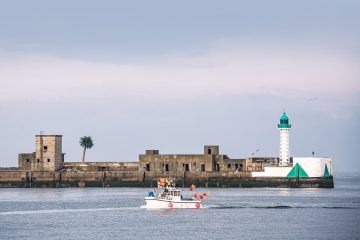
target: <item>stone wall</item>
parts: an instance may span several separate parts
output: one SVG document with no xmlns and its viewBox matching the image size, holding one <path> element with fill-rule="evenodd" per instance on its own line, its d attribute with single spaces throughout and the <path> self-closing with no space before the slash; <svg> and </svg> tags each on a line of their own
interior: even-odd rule
<svg viewBox="0 0 360 240">
<path fill-rule="evenodd" d="M 274 157 L 249 157 L 245 159 L 245 169 L 243 170 L 251 172 L 254 171 L 263 171 L 264 169 L 264 167 L 274 167 L 278 166 L 279 160 L 278 158 Z"/>
<path fill-rule="evenodd" d="M 141 171 L 162 172 L 171 172 L 196 171 L 194 172 L 209 171 L 207 172 L 213 171 L 213 161 L 215 162 L 216 156 L 212 155 L 194 154 L 168 154 L 154 155 L 150 155 L 144 154 L 146 155 L 139 155 L 140 169 Z"/>
<path fill-rule="evenodd" d="M 211 146 L 204 146 L 204 150 L 203 154 L 160 154 L 158 150 L 146 150 L 146 154 L 139 154 L 139 161 L 140 163 L 139 170 L 142 171 L 159 173 L 170 172 L 180 172 L 178 173 L 187 172 L 220 172 L 243 171 L 245 168 L 245 159 L 230 159 L 227 155 L 223 155 L 219 154 L 219 146 L 209 145 Z"/>
<path fill-rule="evenodd" d="M 33 153 L 22 153 L 18 155 L 18 165 L 20 169 L 26 171 L 30 171 L 35 169 L 36 156 L 35 152 Z"/>
<path fill-rule="evenodd" d="M 83 162 L 64 162 L 63 165 L 63 170 L 66 171 L 80 171 L 84 172 L 107 171 L 139 171 L 139 162 Z"/>
<path fill-rule="evenodd" d="M 30 172 L 15 171 L 11 172 L 0 172 L 0 187 L 117 187 L 121 186 L 126 187 L 155 187 L 157 180 L 161 177 L 167 177 L 173 179 L 180 186 L 189 187 L 193 182 L 199 187 L 314 187 L 321 188 L 319 187 L 334 188 L 333 177 L 323 178 L 302 178 L 298 179 L 280 178 L 263 178 L 259 179 L 250 177 L 249 173 L 245 172 L 229 173 L 221 173 L 217 172 L 209 173 L 192 173 L 186 172 L 182 174 L 175 172 L 167 175 L 163 175 L 159 173 L 153 173 L 135 171 L 103 172 Z"/>
</svg>

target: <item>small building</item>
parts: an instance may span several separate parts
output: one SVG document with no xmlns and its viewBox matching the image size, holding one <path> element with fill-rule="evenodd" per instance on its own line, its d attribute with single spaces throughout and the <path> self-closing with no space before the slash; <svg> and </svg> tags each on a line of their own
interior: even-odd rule
<svg viewBox="0 0 360 240">
<path fill-rule="evenodd" d="M 223 155 L 219 153 L 219 146 L 213 145 L 204 146 L 204 150 L 202 154 L 160 154 L 158 150 L 146 150 L 146 154 L 140 154 L 139 157 L 140 166 L 139 170 L 146 172 L 153 172 L 157 173 L 168 172 L 218 172 L 241 171 L 245 170 L 245 159 L 230 159 L 227 155 Z"/>
<path fill-rule="evenodd" d="M 35 152 L 31 153 L 20 153 L 18 156 L 18 165 L 20 170 L 25 171 L 61 171 L 64 160 L 64 153 L 62 153 L 62 135 L 35 135 Z"/>
<path fill-rule="evenodd" d="M 249 157 L 245 159 L 245 167 L 246 165 L 245 171 L 251 172 L 254 171 L 261 171 L 265 168 L 263 167 L 277 167 L 279 164 L 279 158 L 275 157 Z M 291 160 L 292 162 L 292 157 Z"/>
</svg>

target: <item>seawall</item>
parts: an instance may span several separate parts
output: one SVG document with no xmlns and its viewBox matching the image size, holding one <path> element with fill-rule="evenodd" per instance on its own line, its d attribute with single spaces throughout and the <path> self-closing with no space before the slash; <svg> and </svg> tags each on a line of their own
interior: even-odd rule
<svg viewBox="0 0 360 240">
<path fill-rule="evenodd" d="M 170 178 L 175 180 L 178 186 L 188 187 L 193 183 L 200 187 L 268 187 L 291 188 L 334 188 L 333 177 L 319 178 L 251 178 L 249 172 L 227 173 L 210 173 L 206 172 L 198 173 L 158 173 L 131 171 L 114 171 L 92 172 L 43 172 L 5 171 L 0 173 L 0 187 L 5 188 L 26 188 L 49 187 L 142 187 L 155 187 L 158 179 L 162 177 Z"/>
</svg>

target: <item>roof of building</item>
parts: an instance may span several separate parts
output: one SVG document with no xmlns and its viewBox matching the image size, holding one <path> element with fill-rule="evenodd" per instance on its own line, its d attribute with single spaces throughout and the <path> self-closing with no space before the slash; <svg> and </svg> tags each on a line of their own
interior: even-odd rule
<svg viewBox="0 0 360 240">
<path fill-rule="evenodd" d="M 284 112 L 280 119 L 280 124 L 278 124 L 278 128 L 291 128 L 291 124 L 289 123 L 289 119 L 287 115 L 286 116 L 286 112 Z"/>
<path fill-rule="evenodd" d="M 287 117 L 286 112 L 284 112 L 280 119 L 281 120 L 289 120 L 288 115 Z"/>
<path fill-rule="evenodd" d="M 62 135 L 53 135 L 49 134 L 51 135 L 34 135 L 37 137 L 62 137 Z"/>
</svg>

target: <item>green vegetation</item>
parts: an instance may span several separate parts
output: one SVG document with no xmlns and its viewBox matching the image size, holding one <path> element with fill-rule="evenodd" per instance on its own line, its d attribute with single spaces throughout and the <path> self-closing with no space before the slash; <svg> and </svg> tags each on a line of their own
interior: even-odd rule
<svg viewBox="0 0 360 240">
<path fill-rule="evenodd" d="M 80 146 L 83 147 L 83 151 L 82 162 L 86 161 L 85 160 L 85 154 L 87 149 L 91 149 L 94 146 L 92 138 L 89 136 L 84 136 L 80 138 Z"/>
</svg>

